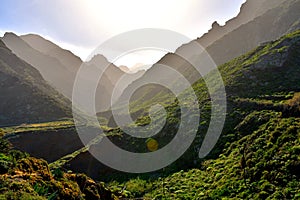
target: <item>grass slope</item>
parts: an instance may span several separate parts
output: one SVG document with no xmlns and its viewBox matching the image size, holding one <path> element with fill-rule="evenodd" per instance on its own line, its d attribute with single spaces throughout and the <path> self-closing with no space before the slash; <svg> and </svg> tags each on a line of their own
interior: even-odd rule
<svg viewBox="0 0 300 200">
<path fill-rule="evenodd" d="M 126 182 L 111 182 L 111 188 L 125 187 L 132 197 L 139 197 L 159 199 L 229 199 L 233 198 L 240 199 L 296 199 L 300 197 L 300 176 L 299 172 L 300 166 L 299 146 L 300 142 L 300 97 L 300 83 L 299 79 L 300 73 L 300 31 L 296 31 L 277 40 L 263 45 L 246 54 L 231 61 L 219 67 L 226 87 L 228 102 L 227 118 L 222 135 L 210 156 L 194 165 L 195 169 L 181 168 L 185 170 L 179 171 L 181 165 L 175 164 L 167 168 L 177 168 L 178 172 L 166 176 L 159 179 L 136 178 Z M 208 96 L 203 79 L 199 81 L 192 85 L 198 96 L 202 112 L 199 133 L 200 137 L 193 145 L 201 145 L 201 136 L 209 119 L 210 104 L 208 102 Z M 196 153 L 191 148 L 177 161 L 183 165 L 194 160 Z M 172 128 L 165 131 L 171 132 Z M 172 110 L 172 106 L 166 109 Z"/>
</svg>

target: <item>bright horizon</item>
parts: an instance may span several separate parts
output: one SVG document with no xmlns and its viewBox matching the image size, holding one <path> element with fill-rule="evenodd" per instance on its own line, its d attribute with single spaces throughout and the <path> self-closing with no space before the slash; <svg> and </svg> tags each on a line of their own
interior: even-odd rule
<svg viewBox="0 0 300 200">
<path fill-rule="evenodd" d="M 177 0 L 165 0 L 161 1 L 157 0 L 148 1 L 142 0 L 131 0 L 129 1 L 117 0 L 106 1 L 102 0 L 87 0 L 83 1 L 77 0 L 67 0 L 63 1 L 57 0 L 50 1 L 40 0 L 33 0 L 29 1 L 21 0 L 5 0 L 1 2 L 0 15 L 0 36 L 2 37 L 5 32 L 13 32 L 18 35 L 22 35 L 32 33 L 37 34 L 53 42 L 63 48 L 71 51 L 83 60 L 87 58 L 95 48 L 108 39 L 118 34 L 135 29 L 144 28 L 160 28 L 172 30 L 187 36 L 192 40 L 202 35 L 210 29 L 213 22 L 216 21 L 223 26 L 226 21 L 236 16 L 239 12 L 241 4 L 246 0 L 231 0 L 230 4 L 227 0 L 213 0 L 209 1 L 201 0 L 189 0 L 185 1 Z M 152 64 L 159 60 L 166 52 L 150 51 L 145 51 L 128 55 L 116 61 L 116 65 L 123 65 L 132 67 L 138 63 Z"/>
</svg>

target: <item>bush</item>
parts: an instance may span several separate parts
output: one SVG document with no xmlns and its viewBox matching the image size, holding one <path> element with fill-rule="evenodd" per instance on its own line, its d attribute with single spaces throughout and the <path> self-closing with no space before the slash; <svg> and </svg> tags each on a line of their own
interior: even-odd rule
<svg viewBox="0 0 300 200">
<path fill-rule="evenodd" d="M 5 133 L 3 129 L 0 129 L 0 137 L 4 136 Z"/>
<path fill-rule="evenodd" d="M 133 179 L 127 182 L 126 185 L 126 190 L 130 191 L 133 196 L 136 197 L 142 197 L 151 186 L 149 184 L 148 185 L 146 180 L 143 180 L 139 178 L 135 179 Z"/>
<path fill-rule="evenodd" d="M 0 174 L 4 174 L 7 173 L 12 164 L 11 161 L 11 159 L 9 157 L 2 153 L 0 153 Z"/>
<path fill-rule="evenodd" d="M 11 145 L 8 141 L 1 138 L 0 139 L 0 153 L 6 153 L 10 150 L 12 146 Z"/>
<path fill-rule="evenodd" d="M 59 168 L 57 168 L 51 171 L 54 177 L 54 178 L 58 179 L 63 178 L 64 172 Z"/>
</svg>

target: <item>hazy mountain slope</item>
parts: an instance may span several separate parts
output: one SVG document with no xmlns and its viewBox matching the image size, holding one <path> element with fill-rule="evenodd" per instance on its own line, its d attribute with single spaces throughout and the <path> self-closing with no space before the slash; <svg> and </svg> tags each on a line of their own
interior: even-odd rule
<svg viewBox="0 0 300 200">
<path fill-rule="evenodd" d="M 0 42 L 0 81 L 1 79 L 0 88 L 0 122 L 1 126 L 8 124 L 17 124 L 37 122 L 54 120 L 59 118 L 71 116 L 70 102 L 47 84 L 38 71 L 12 53 L 1 40 Z"/>
<path fill-rule="evenodd" d="M 111 106 L 111 101 L 112 103 L 116 102 L 126 87 L 135 80 L 139 78 L 143 75 L 144 71 L 139 71 L 133 74 L 129 74 L 123 71 L 113 64 L 108 61 L 104 56 L 100 55 L 96 55 L 89 61 L 85 63 L 90 69 L 95 69 L 94 71 L 102 72 L 102 76 L 98 83 L 98 87 L 96 93 L 96 109 L 98 112 L 108 110 Z M 83 77 L 83 81 L 89 82 L 89 77 Z M 112 98 L 112 96 L 113 92 L 115 92 L 116 97 Z M 122 78 L 122 82 L 118 83 L 121 78 Z"/>
<path fill-rule="evenodd" d="M 300 12 L 299 14 L 300 6 L 300 0 L 290 0 L 283 3 L 251 21 L 241 26 L 217 41 L 213 44 L 207 48 L 208 53 L 211 55 L 215 62 L 219 65 L 224 63 L 254 48 L 261 43 L 276 39 L 281 36 L 288 33 L 300 28 Z"/>
<path fill-rule="evenodd" d="M 63 49 L 57 45 L 50 41 L 38 35 L 34 34 L 26 34 L 28 35 L 23 35 L 19 37 L 22 39 L 35 49 L 45 54 L 55 58 L 59 60 L 61 64 L 63 64 L 69 71 L 73 73 L 77 73 L 77 71 L 82 63 L 81 59 L 70 51 Z"/>
<path fill-rule="evenodd" d="M 243 5 L 244 7 L 241 12 L 232 22 L 227 24 L 219 30 L 225 35 L 206 48 L 209 55 L 218 66 L 234 58 L 243 54 L 264 42 L 276 39 L 300 27 L 299 18 L 300 20 L 300 0 L 295 0 L 285 1 L 283 3 L 276 1 L 272 2 L 269 0 L 261 2 L 265 8 L 258 8 L 254 6 L 256 1 L 248 1 Z M 198 55 L 193 48 L 196 42 L 201 43 L 205 42 L 210 33 L 202 37 L 183 45 L 176 50 L 174 55 L 172 52 L 167 54 L 151 68 L 139 79 L 138 79 L 127 87 L 120 99 L 120 104 L 122 104 L 122 100 L 128 98 L 127 94 L 131 94 L 131 91 L 139 85 L 144 82 L 151 79 L 151 77 L 160 77 L 163 79 L 169 76 L 169 82 L 175 82 L 173 77 L 169 74 L 163 71 L 161 65 L 166 65 L 176 70 L 185 77 L 192 84 L 200 78 L 201 76 L 190 63 L 176 54 L 184 54 L 190 60 L 194 61 L 197 65 L 197 67 L 204 69 L 209 65 L 203 58 L 203 54 Z M 155 97 L 159 90 L 160 92 L 165 93 L 163 89 L 156 86 L 151 86 L 137 92 L 131 99 L 134 101 L 140 101 L 136 104 L 144 104 L 145 100 L 140 98 L 141 94 L 148 93 L 148 97 Z M 241 22 L 244 18 L 249 20 L 252 17 L 244 17 L 244 15 L 259 16 L 244 24 Z M 230 32 L 226 33 L 226 27 L 229 26 L 229 30 L 233 29 L 230 24 L 234 22 L 239 26 Z M 212 42 L 213 40 L 207 39 L 208 41 Z M 272 8 L 267 10 L 268 6 Z M 246 14 L 248 13 L 255 13 L 253 14 Z"/>
<path fill-rule="evenodd" d="M 239 14 L 235 17 L 226 22 L 224 26 L 221 26 L 216 22 L 212 25 L 212 29 L 211 29 L 206 33 L 196 40 L 204 47 L 208 46 L 228 33 L 229 33 L 237 28 L 242 25 L 247 23 L 257 17 L 263 14 L 269 10 L 283 3 L 288 0 L 248 0 L 241 6 Z"/>
<path fill-rule="evenodd" d="M 98 112 L 108 110 L 111 104 L 111 97 L 113 90 L 116 86 L 117 83 L 122 76 L 127 75 L 120 85 L 116 89 L 116 99 L 120 96 L 123 90 L 133 81 L 141 76 L 145 71 L 140 71 L 136 73 L 128 75 L 113 64 L 109 63 L 102 55 L 96 55 L 89 61 L 84 63 L 76 56 L 69 51 L 63 49 L 50 41 L 45 39 L 40 36 L 31 34 L 25 35 L 19 37 L 12 33 L 6 33 L 2 39 L 7 46 L 15 52 L 18 56 L 26 61 L 39 70 L 43 77 L 55 88 L 64 95 L 70 99 L 72 98 L 73 85 L 78 71 L 82 64 L 89 67 L 97 72 L 97 69 L 103 71 L 105 66 L 109 66 L 105 71 L 99 83 L 93 83 L 98 85 L 96 96 L 96 107 Z M 86 82 L 86 84 L 90 84 L 90 77 L 81 77 L 81 81 Z"/>
<path fill-rule="evenodd" d="M 69 98 L 71 98 L 72 91 L 73 87 L 73 81 L 76 74 L 69 71 L 66 66 L 62 65 L 62 63 L 57 59 L 40 52 L 32 47 L 19 37 L 12 33 L 6 33 L 2 39 L 6 46 L 10 49 L 19 57 L 39 70 L 44 79 L 52 86 L 64 95 Z"/>
</svg>

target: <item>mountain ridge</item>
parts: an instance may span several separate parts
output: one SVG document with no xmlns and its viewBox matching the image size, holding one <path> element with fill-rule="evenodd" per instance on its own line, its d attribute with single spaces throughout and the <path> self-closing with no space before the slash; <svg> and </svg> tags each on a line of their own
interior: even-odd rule
<svg viewBox="0 0 300 200">
<path fill-rule="evenodd" d="M 95 55 L 89 62 L 84 62 L 78 57 L 73 54 L 69 51 L 61 48 L 57 45 L 50 41 L 45 39 L 38 35 L 30 34 L 19 36 L 13 33 L 6 33 L 2 39 L 10 49 L 12 49 L 14 53 L 40 71 L 42 75 L 49 84 L 71 100 L 72 96 L 73 88 L 76 78 L 86 84 L 90 84 L 89 77 L 80 77 L 81 75 L 77 77 L 77 73 L 80 67 L 89 67 L 103 71 L 105 67 L 107 67 L 102 74 L 102 77 L 98 83 L 92 83 L 98 85 L 98 88 L 96 92 L 96 104 L 97 112 L 108 110 L 111 105 L 112 92 L 115 88 L 116 99 L 119 93 L 133 81 L 141 76 L 145 71 L 139 71 L 135 73 L 127 74 L 112 63 L 108 62 L 106 58 L 102 55 Z M 123 75 L 125 77 L 116 89 L 115 87 L 119 80 Z"/>
<path fill-rule="evenodd" d="M 1 116 L 1 125 L 8 124 L 13 124 L 13 125 L 25 123 L 45 121 L 65 117 L 70 117 L 71 113 L 70 102 L 47 84 L 37 70 L 22 60 L 21 60 L 9 50 L 1 40 L 0 43 L 0 60 L 1 80 L 3 80 L 0 87 L 1 93 Z"/>
<path fill-rule="evenodd" d="M 60 47 L 56 44 L 36 34 L 28 34 L 24 35 L 21 35 L 20 38 L 22 39 L 35 49 L 47 55 L 49 55 L 53 57 L 58 59 L 63 65 L 67 67 L 69 71 L 74 72 L 76 73 L 82 62 L 81 58 L 77 56 L 70 51 L 62 48 Z"/>
<path fill-rule="evenodd" d="M 265 12 L 259 11 L 262 14 L 245 24 L 240 23 L 239 27 L 228 33 L 225 32 L 223 37 L 217 40 L 207 47 L 203 60 L 207 60 L 208 55 L 211 58 L 216 66 L 223 64 L 234 58 L 247 52 L 264 42 L 276 39 L 300 27 L 300 15 L 298 11 L 300 7 L 300 0 L 291 0 L 282 2 L 276 1 L 271 9 L 266 9 Z M 204 34 L 203 39 L 199 38 L 181 46 L 173 53 L 168 53 L 149 69 L 141 78 L 136 80 L 125 89 L 119 101 L 121 105 L 123 100 L 128 98 L 126 94 L 131 94 L 133 89 L 151 77 L 168 77 L 168 73 L 164 74 L 160 65 L 166 65 L 176 70 L 181 74 L 192 84 L 200 78 L 202 77 L 195 68 L 187 59 L 191 60 L 198 65 L 196 67 L 204 69 L 211 64 L 202 62 L 199 57 L 204 55 L 201 51 L 201 55 L 197 55 L 194 49 L 195 44 L 200 44 L 209 36 Z M 156 90 L 151 93 L 151 88 L 148 92 L 150 97 L 155 95 L 159 89 L 162 93 L 166 91 L 156 88 Z M 130 98 L 134 101 L 138 101 L 139 97 L 138 95 L 134 95 Z M 273 1 L 267 0 L 261 3 L 268 5 Z M 241 13 L 233 20 L 238 20 L 239 16 L 244 15 Z M 146 93 L 145 89 L 136 93 Z M 186 55 L 185 59 L 178 55 Z M 173 82 L 173 77 L 171 77 L 169 82 Z M 245 9 L 241 9 L 241 12 L 246 12 Z M 244 6 L 249 2 L 255 2 L 253 1 L 247 1 Z"/>
</svg>

